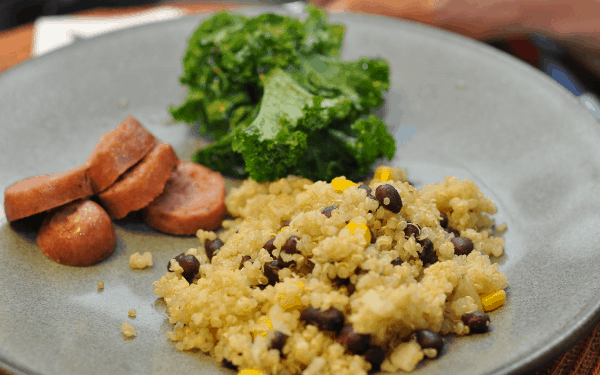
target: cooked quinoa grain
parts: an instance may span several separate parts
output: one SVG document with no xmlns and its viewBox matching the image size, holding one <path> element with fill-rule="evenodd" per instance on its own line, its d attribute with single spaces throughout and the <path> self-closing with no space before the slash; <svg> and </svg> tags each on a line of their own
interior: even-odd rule
<svg viewBox="0 0 600 375">
<path fill-rule="evenodd" d="M 125 322 L 123 322 L 121 326 L 121 329 L 123 333 L 126 337 L 131 337 L 136 336 L 137 333 L 134 327 L 132 327 L 129 323 Z"/>
<path fill-rule="evenodd" d="M 142 254 L 138 252 L 135 253 L 131 255 L 129 260 L 130 266 L 131 268 L 136 269 L 143 269 L 147 267 L 153 266 L 152 255 L 150 252 L 147 251 Z"/>
<path fill-rule="evenodd" d="M 198 231 L 201 247 L 187 251 L 199 261 L 199 267 L 195 280 L 186 280 L 181 270 L 169 272 L 154 283 L 156 294 L 165 300 L 173 330 L 167 334 L 179 350 L 199 349 L 238 369 L 256 369 L 268 374 L 367 374 L 370 370 L 412 371 L 422 359 L 437 357 L 443 346 L 442 336 L 446 334 L 467 335 L 475 324 L 468 313 L 483 313 L 481 297 L 506 289 L 507 279 L 489 259 L 503 254 L 504 239 L 494 236 L 494 221 L 487 215 L 496 213 L 496 206 L 470 181 L 448 176 L 442 183 L 428 185 L 419 191 L 406 181 L 406 172 L 397 168 L 389 168 L 368 183 L 358 184 L 341 177 L 332 184 L 322 181 L 314 182 L 293 176 L 270 183 L 245 181 L 226 198 L 227 208 L 233 219 L 224 221 L 222 230 L 215 232 Z"/>
</svg>

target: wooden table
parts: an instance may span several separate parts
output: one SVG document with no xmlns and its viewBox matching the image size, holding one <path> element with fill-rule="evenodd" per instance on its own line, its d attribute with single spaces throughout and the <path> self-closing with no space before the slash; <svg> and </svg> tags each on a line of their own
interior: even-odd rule
<svg viewBox="0 0 600 375">
<path fill-rule="evenodd" d="M 538 370 L 526 375 L 596 375 L 600 373 L 600 323 L 594 329 L 565 353 Z M 33 24 L 27 24 L 0 33 L 0 73 L 30 58 L 33 38 Z M 228 3 L 177 2 L 167 4 L 181 9 L 186 14 L 193 14 L 205 12 L 211 12 L 223 9 L 230 9 L 240 6 Z M 106 9 L 97 9 L 76 13 L 80 15 L 109 16 L 132 13 L 151 9 L 155 6 L 149 6 Z M 1 369 L 0 374 L 4 374 Z"/>
</svg>

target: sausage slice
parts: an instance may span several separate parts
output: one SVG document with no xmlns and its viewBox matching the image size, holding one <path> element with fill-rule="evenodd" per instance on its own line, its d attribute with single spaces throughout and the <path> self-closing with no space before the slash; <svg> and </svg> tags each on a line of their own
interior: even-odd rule
<svg viewBox="0 0 600 375">
<path fill-rule="evenodd" d="M 179 160 L 171 145 L 163 142 L 157 142 L 154 148 L 140 161 L 121 175 L 115 183 L 99 195 L 101 201 L 111 218 L 116 219 L 120 219 L 126 216 L 129 212 L 142 209 L 163 192 L 166 183 L 174 168 Z"/>
<path fill-rule="evenodd" d="M 86 174 L 85 168 L 81 167 L 76 167 L 67 171 L 48 175 L 43 175 L 29 178 L 19 181 L 5 189 L 4 196 L 4 210 L 8 221 L 13 221 L 33 215 L 91 195 L 93 194 L 91 183 Z"/>
<path fill-rule="evenodd" d="M 155 142 L 155 138 L 132 116 L 128 116 L 119 126 L 100 137 L 100 140 L 86 160 L 84 164 L 87 170 L 87 174 L 91 181 L 94 192 L 97 194 L 103 191 L 115 182 L 119 176 L 149 153 L 154 146 Z"/>
<path fill-rule="evenodd" d="M 224 200 L 226 193 L 224 180 L 220 173 L 211 170 L 204 166 L 188 162 L 180 162 L 171 174 L 165 186 L 163 193 L 153 201 L 142 211 L 145 222 L 151 227 L 162 232 L 179 235 L 194 235 L 198 229 L 212 230 L 219 227 L 226 212 Z"/>
<path fill-rule="evenodd" d="M 111 219 L 101 206 L 91 200 L 77 200 L 53 210 L 44 220 L 36 238 L 36 242 L 43 253 L 58 263 L 73 266 L 89 266 L 97 263 L 105 259 L 113 253 L 116 247 L 116 233 Z"/>
</svg>

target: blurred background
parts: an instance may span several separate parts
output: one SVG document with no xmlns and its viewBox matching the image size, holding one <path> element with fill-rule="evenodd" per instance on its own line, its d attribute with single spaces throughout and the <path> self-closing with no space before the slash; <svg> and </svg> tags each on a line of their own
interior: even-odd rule
<svg viewBox="0 0 600 375">
<path fill-rule="evenodd" d="M 174 3 L 176 0 L 0 0 L 0 31 L 31 22 L 40 16 L 61 15 L 69 14 L 96 8 L 120 8 L 145 5 Z M 253 4 L 262 3 L 265 1 L 257 0 L 241 0 L 235 1 L 226 0 L 222 1 L 212 1 L 215 2 L 243 3 Z M 194 2 L 194 0 L 188 0 L 187 2 Z"/>
<path fill-rule="evenodd" d="M 573 0 L 568 2 L 560 0 L 333 0 L 310 0 L 332 12 L 347 11 L 381 14 L 436 26 L 485 42 L 538 68 L 559 82 L 577 96 L 590 93 L 593 101 L 600 92 L 600 0 Z M 0 0 L 0 73 L 31 56 L 31 32 L 27 32 L 33 23 L 41 17 L 80 14 L 88 14 L 95 9 L 101 9 L 100 15 L 126 13 L 128 9 L 140 10 L 153 6 L 157 7 L 174 5 L 199 11 L 206 11 L 222 8 L 230 8 L 236 5 L 281 4 L 290 0 L 121 0 Z M 600 120 L 600 109 L 596 115 Z M 21 37 L 17 43 L 17 33 Z"/>
</svg>

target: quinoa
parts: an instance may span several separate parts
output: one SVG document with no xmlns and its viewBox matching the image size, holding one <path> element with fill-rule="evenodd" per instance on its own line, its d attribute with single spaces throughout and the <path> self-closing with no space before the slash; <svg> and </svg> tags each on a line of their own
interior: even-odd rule
<svg viewBox="0 0 600 375">
<path fill-rule="evenodd" d="M 121 326 L 121 329 L 124 335 L 129 338 L 130 337 L 132 337 L 136 336 L 137 332 L 136 332 L 135 328 L 128 323 L 127 322 L 123 322 Z"/>
<path fill-rule="evenodd" d="M 428 185 L 419 191 L 406 181 L 406 171 L 389 167 L 385 182 L 376 177 L 361 187 L 342 178 L 336 183 L 315 182 L 292 176 L 268 184 L 247 180 L 228 194 L 225 202 L 232 219 L 223 221 L 223 229 L 218 232 L 198 231 L 201 246 L 186 253 L 195 256 L 200 264 L 199 273 L 190 283 L 178 272 L 168 272 L 154 283 L 155 293 L 166 301 L 169 321 L 175 326 L 168 336 L 179 350 L 199 349 L 242 369 L 257 369 L 269 374 L 365 374 L 375 367 L 387 372 L 412 371 L 423 358 L 438 356 L 437 349 L 422 348 L 412 334 L 418 330 L 428 330 L 438 334 L 466 335 L 471 331 L 460 318 L 472 311 L 484 312 L 481 297 L 508 287 L 507 279 L 489 259 L 503 254 L 504 240 L 496 235 L 494 220 L 488 215 L 496 213 L 496 206 L 470 181 L 448 176 L 441 183 Z M 370 194 L 383 184 L 391 185 L 401 196 L 401 210 L 394 214 Z M 338 323 L 319 322 L 320 317 L 333 312 L 342 314 L 344 324 L 354 328 L 342 331 L 368 338 L 368 347 L 351 347 L 349 338 L 341 338 Z M 452 240 L 458 235 L 473 245 L 466 255 L 455 255 Z M 225 242 L 209 261 L 203 244 L 217 238 Z M 418 228 L 417 232 L 405 231 L 409 223 Z"/>
<path fill-rule="evenodd" d="M 143 269 L 147 267 L 153 266 L 152 255 L 150 252 L 147 251 L 142 254 L 138 252 L 135 253 L 131 255 L 129 260 L 130 266 L 131 268 L 136 269 Z"/>
</svg>

